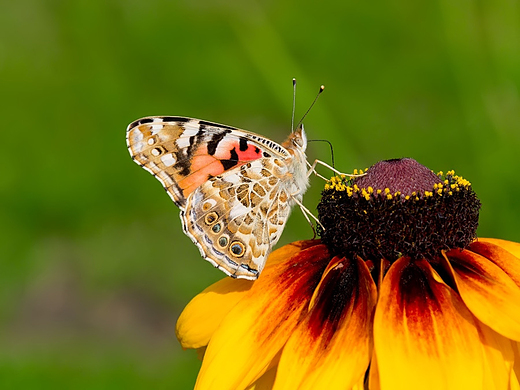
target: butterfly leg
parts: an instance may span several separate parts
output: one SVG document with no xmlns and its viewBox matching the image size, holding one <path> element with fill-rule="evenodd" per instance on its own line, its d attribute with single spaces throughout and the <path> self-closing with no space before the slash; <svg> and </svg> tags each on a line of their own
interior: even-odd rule
<svg viewBox="0 0 520 390">
<path fill-rule="evenodd" d="M 310 224 L 314 232 L 314 227 L 312 223 L 309 218 L 309 216 L 313 218 L 321 227 L 324 231 L 325 229 L 317 217 L 312 214 L 296 197 L 297 194 L 293 194 L 295 195 L 291 195 L 291 196 L 293 200 L 300 208 L 303 214 L 306 219 Z"/>
<path fill-rule="evenodd" d="M 318 173 L 315 168 L 316 168 L 317 164 L 324 166 L 340 176 L 345 175 L 343 176 L 356 177 L 364 176 L 366 174 L 349 174 L 343 173 L 337 170 L 326 163 L 320 160 L 316 159 L 312 165 L 311 164 L 307 162 L 307 165 L 311 168 L 308 170 L 307 177 L 314 173 L 317 176 L 327 181 L 329 180 Z"/>
<path fill-rule="evenodd" d="M 313 232 L 313 236 L 312 239 L 315 239 L 317 235 L 317 233 L 313 223 L 309 218 L 307 214 L 308 210 L 306 212 L 305 210 L 307 209 L 300 207 L 303 215 L 309 224 Z"/>
<path fill-rule="evenodd" d="M 330 180 L 326 178 L 317 172 L 315 168 L 315 167 L 317 163 L 315 162 L 319 160 L 316 160 L 312 166 L 307 160 L 307 165 L 309 168 L 308 172 L 307 173 L 307 178 L 311 176 L 313 173 L 318 177 L 326 181 Z"/>
</svg>

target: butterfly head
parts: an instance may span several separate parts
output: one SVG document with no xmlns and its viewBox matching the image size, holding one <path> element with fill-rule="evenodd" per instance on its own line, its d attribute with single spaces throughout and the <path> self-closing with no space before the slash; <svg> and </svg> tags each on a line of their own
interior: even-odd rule
<svg viewBox="0 0 520 390">
<path fill-rule="evenodd" d="M 307 138 L 302 124 L 296 130 L 292 132 L 288 138 L 284 143 L 283 146 L 287 147 L 290 149 L 294 149 L 298 150 L 302 153 L 304 153 L 307 147 Z"/>
</svg>

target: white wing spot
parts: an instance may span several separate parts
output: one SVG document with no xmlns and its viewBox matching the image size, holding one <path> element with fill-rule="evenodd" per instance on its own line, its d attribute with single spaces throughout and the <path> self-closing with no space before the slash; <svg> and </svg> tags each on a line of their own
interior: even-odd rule
<svg viewBox="0 0 520 390">
<path fill-rule="evenodd" d="M 132 134 L 131 137 L 134 142 L 138 142 L 143 140 L 144 137 L 142 132 L 137 128 L 134 128 L 133 132 L 132 130 Z"/>
<path fill-rule="evenodd" d="M 157 134 L 160 130 L 162 130 L 164 126 L 162 125 L 151 125 L 152 132 L 152 136 L 153 135 Z"/>
<path fill-rule="evenodd" d="M 232 208 L 230 209 L 229 218 L 232 219 L 242 216 L 250 212 L 251 210 L 250 208 L 246 207 L 241 203 L 239 202 L 235 202 L 237 203 L 234 203 Z"/>
<path fill-rule="evenodd" d="M 229 174 L 227 176 L 226 174 L 225 181 L 228 183 L 237 184 L 241 184 L 243 180 L 240 174 Z"/>
<path fill-rule="evenodd" d="M 153 145 L 155 143 L 155 139 L 153 138 L 149 138 L 147 143 L 149 144 L 147 145 Z"/>
<path fill-rule="evenodd" d="M 156 149 L 152 149 L 151 152 L 152 155 L 157 157 L 158 156 L 160 155 L 160 151 Z"/>
<path fill-rule="evenodd" d="M 184 125 L 184 130 L 177 140 L 176 143 L 179 149 L 190 147 L 190 138 L 197 135 L 200 129 L 200 126 L 198 126 L 198 123 L 194 123 L 194 121 L 190 121 Z"/>
<path fill-rule="evenodd" d="M 199 126 L 195 127 L 189 126 L 185 126 L 185 129 L 182 134 L 181 137 L 185 137 L 189 138 L 189 137 L 197 135 L 197 134 L 199 130 Z"/>
<path fill-rule="evenodd" d="M 179 137 L 176 142 L 179 149 L 181 149 L 186 148 L 190 146 L 190 138 L 188 137 Z"/>
<path fill-rule="evenodd" d="M 131 133 L 130 135 L 131 143 L 130 143 L 132 147 L 134 153 L 138 153 L 142 152 L 143 148 L 143 144 L 142 141 L 144 137 L 142 133 L 138 129 L 134 129 Z"/>
<path fill-rule="evenodd" d="M 168 167 L 174 165 L 176 162 L 176 160 L 173 154 L 169 153 L 161 157 L 161 160 L 164 165 Z"/>
</svg>

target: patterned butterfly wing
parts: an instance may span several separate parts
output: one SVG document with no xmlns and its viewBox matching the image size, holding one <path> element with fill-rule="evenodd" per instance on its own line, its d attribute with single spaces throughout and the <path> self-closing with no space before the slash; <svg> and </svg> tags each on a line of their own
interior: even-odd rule
<svg viewBox="0 0 520 390">
<path fill-rule="evenodd" d="M 202 256 L 230 276 L 256 280 L 264 265 L 266 257 L 278 240 L 290 212 L 294 194 L 299 201 L 308 184 L 306 176 L 304 147 L 296 151 L 293 139 L 300 136 L 298 132 L 292 134 L 282 146 L 266 138 L 240 129 L 205 121 L 182 117 L 147 117 L 134 122 L 127 128 L 127 144 L 133 160 L 157 178 L 180 209 L 184 231 L 200 249 Z"/>
<path fill-rule="evenodd" d="M 184 231 L 198 246 L 203 257 L 230 276 L 255 280 L 264 267 L 267 256 L 278 240 L 288 218 L 293 202 L 290 196 L 288 183 L 285 179 L 291 167 L 284 160 L 271 157 L 251 162 L 209 180 L 195 190 L 188 200 L 185 212 L 181 212 Z"/>
<path fill-rule="evenodd" d="M 262 158 L 266 147 L 254 140 L 255 136 L 263 141 L 272 142 L 251 133 L 231 127 L 210 122 L 184 117 L 146 117 L 133 122 L 127 128 L 127 144 L 131 155 L 135 162 L 155 176 L 163 185 L 172 199 L 181 209 L 185 206 L 187 196 L 210 178 L 218 175 L 234 167 L 239 166 L 250 161 Z M 272 143 L 282 149 L 279 145 Z"/>
</svg>

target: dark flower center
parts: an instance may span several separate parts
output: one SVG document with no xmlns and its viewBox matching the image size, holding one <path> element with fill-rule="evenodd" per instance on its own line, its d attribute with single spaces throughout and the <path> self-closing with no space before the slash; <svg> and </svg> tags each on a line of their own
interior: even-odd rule
<svg viewBox="0 0 520 390">
<path fill-rule="evenodd" d="M 469 182 L 451 172 L 436 175 L 429 169 L 409 158 L 382 161 L 369 168 L 364 176 L 348 179 L 337 177 L 332 178 L 325 187 L 318 209 L 320 221 L 324 228 L 318 230 L 322 240 L 333 254 L 341 256 L 359 256 L 365 260 L 379 261 L 385 259 L 392 262 L 403 256 L 407 256 L 413 259 L 436 259 L 442 249 L 465 248 L 475 239 L 480 206 L 480 202 L 473 191 Z"/>
</svg>

